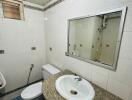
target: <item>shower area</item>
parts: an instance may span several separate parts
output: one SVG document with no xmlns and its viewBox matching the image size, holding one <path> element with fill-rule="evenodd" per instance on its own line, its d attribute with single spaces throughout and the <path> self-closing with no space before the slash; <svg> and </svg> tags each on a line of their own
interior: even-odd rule
<svg viewBox="0 0 132 100">
<path fill-rule="evenodd" d="M 95 34 L 94 37 L 92 45 L 91 59 L 98 62 L 109 65 L 112 65 L 114 61 L 114 57 L 116 45 L 117 45 L 117 41 L 116 41 L 118 37 L 119 30 L 121 15 L 120 11 L 119 13 L 114 13 L 108 14 L 97 16 L 96 16 L 95 20 L 96 24 L 95 27 L 97 27 L 95 32 L 93 33 Z"/>
</svg>

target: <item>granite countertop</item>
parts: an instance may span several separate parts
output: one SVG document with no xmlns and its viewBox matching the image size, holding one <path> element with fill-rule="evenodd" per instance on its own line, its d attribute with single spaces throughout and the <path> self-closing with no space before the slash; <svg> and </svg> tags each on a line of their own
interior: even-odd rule
<svg viewBox="0 0 132 100">
<path fill-rule="evenodd" d="M 57 78 L 63 75 L 65 75 L 74 74 L 70 71 L 67 70 L 63 71 L 55 75 L 49 77 L 47 80 L 43 81 L 42 89 L 43 93 L 44 96 L 46 100 L 66 100 L 60 95 L 59 94 L 56 90 L 55 86 L 55 82 Z M 94 100 L 124 100 L 120 98 L 105 90 L 94 84 L 90 82 L 94 88 L 95 90 L 95 95 Z"/>
</svg>

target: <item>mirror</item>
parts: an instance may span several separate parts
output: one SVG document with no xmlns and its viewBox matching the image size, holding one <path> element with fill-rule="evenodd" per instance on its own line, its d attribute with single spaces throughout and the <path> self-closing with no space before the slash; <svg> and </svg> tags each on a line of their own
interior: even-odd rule
<svg viewBox="0 0 132 100">
<path fill-rule="evenodd" d="M 117 62 L 118 61 L 119 49 L 121 41 L 121 37 L 122 37 L 124 21 L 125 21 L 126 8 L 122 8 L 120 9 L 103 13 L 85 17 L 77 18 L 70 19 L 68 22 L 69 22 L 68 31 L 68 50 L 66 54 L 69 56 L 82 60 L 98 65 L 99 65 L 112 70 L 116 70 Z"/>
</svg>

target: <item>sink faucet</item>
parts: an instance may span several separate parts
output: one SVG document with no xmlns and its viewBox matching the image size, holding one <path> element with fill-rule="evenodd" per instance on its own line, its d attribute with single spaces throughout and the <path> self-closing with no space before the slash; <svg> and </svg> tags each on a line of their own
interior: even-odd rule
<svg viewBox="0 0 132 100">
<path fill-rule="evenodd" d="M 83 79 L 79 76 L 75 78 L 75 80 L 80 81 Z"/>
</svg>

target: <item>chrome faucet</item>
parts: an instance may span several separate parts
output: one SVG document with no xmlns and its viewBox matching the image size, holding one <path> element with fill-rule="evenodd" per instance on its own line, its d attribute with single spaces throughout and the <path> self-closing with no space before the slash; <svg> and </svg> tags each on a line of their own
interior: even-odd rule
<svg viewBox="0 0 132 100">
<path fill-rule="evenodd" d="M 80 81 L 83 79 L 79 76 L 75 78 L 75 80 Z"/>
</svg>

